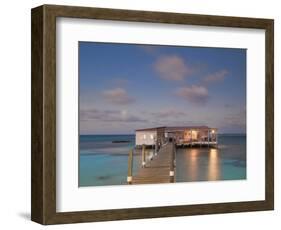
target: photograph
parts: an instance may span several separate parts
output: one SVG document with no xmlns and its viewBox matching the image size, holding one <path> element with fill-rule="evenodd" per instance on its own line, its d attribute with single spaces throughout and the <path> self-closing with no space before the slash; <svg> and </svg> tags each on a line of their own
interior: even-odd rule
<svg viewBox="0 0 281 230">
<path fill-rule="evenodd" d="M 203 47 L 140 44 L 110 43 L 78 41 L 79 79 L 79 115 L 78 186 L 103 186 L 195 182 L 208 182 L 232 180 L 247 180 L 246 147 L 246 62 L 247 50 L 239 48 Z"/>
<path fill-rule="evenodd" d="M 117 8 L 65 5 L 49 5 L 44 4 L 31 9 L 31 206 L 31 220 L 44 225 L 172 217 L 274 210 L 274 94 L 274 18 L 262 18 L 246 13 L 242 16 L 228 13 L 194 14 L 189 8 L 185 11 L 151 11 Z"/>
</svg>

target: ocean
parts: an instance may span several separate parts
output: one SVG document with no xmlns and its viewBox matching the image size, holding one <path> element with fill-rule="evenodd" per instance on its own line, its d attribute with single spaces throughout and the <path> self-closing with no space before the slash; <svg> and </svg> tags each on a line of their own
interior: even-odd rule
<svg viewBox="0 0 281 230">
<path fill-rule="evenodd" d="M 218 136 L 219 141 L 219 145 L 218 149 L 210 148 L 178 148 L 176 155 L 176 173 L 175 178 L 177 182 L 205 181 L 226 180 L 241 180 L 246 179 L 246 135 L 229 134 L 225 135 L 222 134 Z M 128 164 L 128 154 L 130 149 L 134 148 L 135 144 L 135 135 L 80 135 L 79 151 L 79 186 L 94 186 L 117 185 L 125 185 L 126 183 Z M 133 176 L 141 166 L 141 155 L 140 150 L 134 150 Z M 148 154 L 152 154 L 152 150 L 147 149 Z"/>
</svg>

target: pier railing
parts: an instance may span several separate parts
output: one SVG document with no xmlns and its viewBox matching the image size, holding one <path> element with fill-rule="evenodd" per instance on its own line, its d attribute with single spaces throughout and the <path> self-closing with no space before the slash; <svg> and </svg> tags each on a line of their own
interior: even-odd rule
<svg viewBox="0 0 281 230">
<path fill-rule="evenodd" d="M 128 171 L 127 182 L 128 184 L 132 184 L 133 168 L 133 150 L 132 148 L 129 152 L 128 163 Z"/>
<path fill-rule="evenodd" d="M 141 167 L 137 173 L 133 176 L 133 150 L 130 150 L 128 158 L 128 170 L 127 183 L 130 184 L 154 183 L 170 183 L 175 181 L 175 164 L 176 146 L 174 141 L 170 143 L 166 143 L 161 146 L 155 145 L 154 152 L 149 156 L 147 156 L 146 146 L 143 144 L 141 151 Z"/>
</svg>

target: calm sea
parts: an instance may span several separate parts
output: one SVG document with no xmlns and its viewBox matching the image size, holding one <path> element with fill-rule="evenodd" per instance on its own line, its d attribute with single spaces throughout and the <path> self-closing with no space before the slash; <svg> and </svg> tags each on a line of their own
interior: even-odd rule
<svg viewBox="0 0 281 230">
<path fill-rule="evenodd" d="M 215 149 L 201 148 L 177 149 L 176 160 L 176 182 L 203 181 L 226 180 L 237 180 L 246 179 L 246 135 L 229 135 L 219 135 L 219 148 Z M 128 163 L 128 151 L 135 146 L 135 135 L 80 135 L 80 141 L 79 168 L 79 186 L 121 185 L 126 183 Z M 133 174 L 137 172 L 141 164 L 141 155 L 138 149 L 134 154 Z M 130 141 L 125 143 L 113 143 L 116 141 Z M 148 154 L 152 154 L 152 150 L 147 150 Z"/>
</svg>

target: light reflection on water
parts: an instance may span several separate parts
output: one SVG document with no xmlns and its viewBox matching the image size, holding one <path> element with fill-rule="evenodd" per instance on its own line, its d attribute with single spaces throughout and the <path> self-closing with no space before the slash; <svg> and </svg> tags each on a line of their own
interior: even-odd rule
<svg viewBox="0 0 281 230">
<path fill-rule="evenodd" d="M 224 136 L 220 138 L 219 149 L 207 148 L 177 148 L 176 161 L 176 182 L 210 181 L 221 180 L 237 180 L 246 179 L 246 136 Z M 119 136 L 114 135 L 110 136 L 84 136 L 80 142 L 79 173 L 79 186 L 93 186 L 126 184 L 128 156 L 129 149 L 134 148 L 134 136 Z M 134 159 L 133 174 L 136 174 L 141 164 L 141 150 L 137 149 L 134 153 Z M 122 139 L 126 140 L 130 138 L 131 143 L 112 143 L 112 140 L 117 140 Z M 148 158 L 154 150 L 146 149 Z"/>
<path fill-rule="evenodd" d="M 228 149 L 204 148 L 193 148 L 177 149 L 176 164 L 176 181 L 179 182 L 205 181 L 228 180 L 246 179 L 246 165 L 244 157 L 239 154 L 234 154 L 239 151 L 239 153 L 243 152 L 243 148 L 237 148 L 233 147 Z"/>
<path fill-rule="evenodd" d="M 198 158 L 198 151 L 196 149 L 192 149 L 189 155 L 186 155 L 186 158 L 190 157 L 190 159 L 185 159 L 188 161 L 190 161 L 190 166 L 188 170 L 188 174 L 189 173 L 192 180 L 196 180 L 198 173 L 197 174 L 198 168 L 198 162 L 197 164 Z"/>
<path fill-rule="evenodd" d="M 220 177 L 220 159 L 218 154 L 218 150 L 216 149 L 210 149 L 209 154 L 209 162 L 208 179 L 211 180 L 218 180 Z"/>
<path fill-rule="evenodd" d="M 220 179 L 220 170 L 221 172 L 220 157 L 217 149 L 205 149 L 193 148 L 191 149 L 177 149 L 177 164 L 176 168 L 177 176 L 177 181 L 188 181 L 209 180 L 211 181 Z"/>
</svg>

